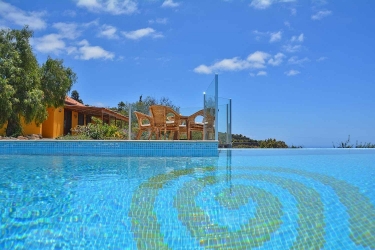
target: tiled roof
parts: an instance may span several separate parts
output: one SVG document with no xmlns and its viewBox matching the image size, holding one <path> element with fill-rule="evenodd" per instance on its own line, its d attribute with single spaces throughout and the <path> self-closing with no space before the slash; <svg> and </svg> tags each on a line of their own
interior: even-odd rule
<svg viewBox="0 0 375 250">
<path fill-rule="evenodd" d="M 83 114 L 96 116 L 101 117 L 104 115 L 110 116 L 120 120 L 127 121 L 130 119 L 128 117 L 111 110 L 103 107 L 98 107 L 86 105 L 82 104 L 71 98 L 67 96 L 66 95 L 64 109 L 75 111 Z"/>
<path fill-rule="evenodd" d="M 72 105 L 85 106 L 85 105 L 75 100 L 70 97 L 66 96 L 65 100 L 65 104 L 68 105 Z"/>
</svg>

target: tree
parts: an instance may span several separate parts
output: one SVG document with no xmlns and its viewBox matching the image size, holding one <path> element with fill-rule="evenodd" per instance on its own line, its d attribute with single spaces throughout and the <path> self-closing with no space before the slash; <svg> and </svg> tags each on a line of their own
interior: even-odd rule
<svg viewBox="0 0 375 250">
<path fill-rule="evenodd" d="M 71 94 L 71 98 L 77 101 L 78 102 L 83 104 L 82 98 L 81 100 L 79 94 L 77 90 L 73 90 Z"/>
<path fill-rule="evenodd" d="M 118 104 L 118 109 L 117 107 L 118 111 L 121 111 L 125 110 L 126 106 L 126 104 L 122 101 L 121 100 Z"/>
<path fill-rule="evenodd" d="M 63 66 L 63 60 L 55 60 L 48 57 L 47 61 L 42 65 L 41 70 L 41 88 L 44 93 L 44 104 L 48 107 L 58 107 L 64 105 L 65 96 L 70 90 L 72 86 L 77 80 L 76 74 L 73 72 L 71 68 Z M 79 99 L 79 95 L 77 91 L 78 101 L 83 102 Z"/>
<path fill-rule="evenodd" d="M 260 148 L 288 148 L 288 147 L 284 141 L 276 141 L 276 139 L 268 138 L 270 139 L 268 139 L 261 141 L 260 142 Z"/>
<path fill-rule="evenodd" d="M 355 147 L 350 141 L 350 134 L 345 142 L 342 142 L 337 145 L 333 144 L 333 147 L 336 148 L 368 148 L 375 148 L 375 144 L 369 143 L 370 142 L 362 143 L 363 142 L 359 143 L 358 142 L 357 140 Z"/>
<path fill-rule="evenodd" d="M 142 101 L 137 102 L 139 103 L 135 103 L 139 106 L 143 106 L 141 107 L 145 110 L 149 110 L 149 107 L 152 105 L 161 105 L 170 107 L 176 111 L 178 112 L 179 110 L 179 106 L 174 105 L 171 100 L 167 97 L 161 97 L 160 100 L 155 99 L 154 97 L 148 96 Z"/>
<path fill-rule="evenodd" d="M 56 107 L 64 104 L 64 99 L 66 94 L 76 80 L 76 74 L 69 68 L 65 68 L 62 64 L 62 60 L 54 60 L 50 58 L 40 68 L 29 42 L 33 33 L 26 27 L 21 30 L 12 30 L 6 29 L 0 30 L 0 127 L 7 123 L 6 136 L 14 136 L 22 134 L 21 117 L 23 117 L 25 123 L 29 123 L 33 121 L 37 124 L 41 123 L 47 118 L 48 114 L 46 108 L 50 106 Z"/>
</svg>

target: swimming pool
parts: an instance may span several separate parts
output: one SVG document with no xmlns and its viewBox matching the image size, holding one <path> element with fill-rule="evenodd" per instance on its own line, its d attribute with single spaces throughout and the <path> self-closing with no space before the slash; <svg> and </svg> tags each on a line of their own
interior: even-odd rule
<svg viewBox="0 0 375 250">
<path fill-rule="evenodd" d="M 218 157 L 127 157 L 0 155 L 0 249 L 104 249 L 252 249 L 375 249 L 375 149 L 290 149 L 286 150 L 220 150 Z"/>
</svg>

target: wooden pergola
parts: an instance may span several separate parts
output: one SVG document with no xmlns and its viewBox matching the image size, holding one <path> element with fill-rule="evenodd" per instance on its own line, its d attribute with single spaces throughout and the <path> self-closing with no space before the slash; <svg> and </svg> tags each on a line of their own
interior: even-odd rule
<svg viewBox="0 0 375 250">
<path fill-rule="evenodd" d="M 122 128 L 122 122 L 128 122 L 129 118 L 128 117 L 111 110 L 106 108 L 100 107 L 91 106 L 79 105 L 73 105 L 65 103 L 64 108 L 64 109 L 78 112 L 87 116 L 92 116 L 100 118 L 103 122 L 109 124 L 112 118 L 113 119 L 115 120 L 115 124 L 117 124 L 117 120 L 121 121 L 121 125 L 120 125 Z"/>
</svg>

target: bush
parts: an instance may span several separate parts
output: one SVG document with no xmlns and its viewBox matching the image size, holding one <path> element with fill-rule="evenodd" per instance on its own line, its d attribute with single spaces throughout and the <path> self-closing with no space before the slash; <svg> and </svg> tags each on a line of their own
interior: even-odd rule
<svg viewBox="0 0 375 250">
<path fill-rule="evenodd" d="M 105 123 L 103 124 L 101 120 L 97 118 L 93 117 L 92 120 L 93 122 L 88 124 L 87 126 L 78 125 L 75 129 L 72 129 L 72 133 L 75 135 L 67 135 L 63 137 L 58 138 L 60 139 L 69 140 L 85 140 L 92 139 L 96 140 L 111 139 L 124 139 L 125 135 L 125 131 L 121 130 L 121 129 L 114 125 L 109 125 Z"/>
<path fill-rule="evenodd" d="M 260 148 L 288 148 L 288 147 L 284 141 L 276 141 L 276 139 L 273 139 L 269 138 L 269 139 L 261 141 L 260 142 Z"/>
<path fill-rule="evenodd" d="M 345 142 L 341 142 L 337 145 L 333 144 L 333 147 L 336 148 L 368 148 L 375 148 L 375 144 L 369 143 L 362 143 L 362 142 L 358 144 L 358 142 L 357 141 L 355 147 L 354 145 L 350 143 L 350 134 Z"/>
</svg>

